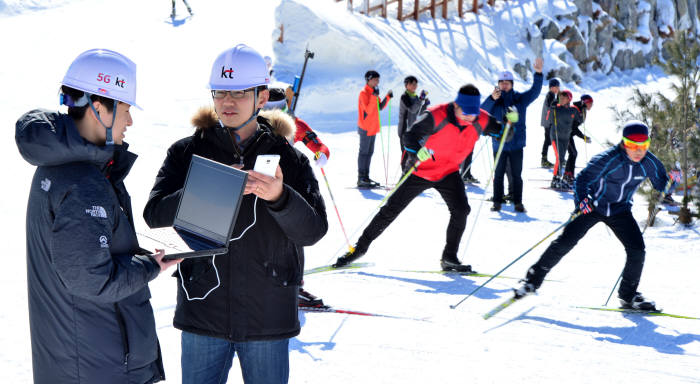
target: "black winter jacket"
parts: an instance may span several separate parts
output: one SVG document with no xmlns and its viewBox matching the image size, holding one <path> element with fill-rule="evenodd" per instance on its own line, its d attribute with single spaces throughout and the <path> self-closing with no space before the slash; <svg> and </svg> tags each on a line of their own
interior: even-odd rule
<svg viewBox="0 0 700 384">
<path fill-rule="evenodd" d="M 176 328 L 192 333 L 226 339 L 233 342 L 291 338 L 300 332 L 298 317 L 298 290 L 303 274 L 303 247 L 314 244 L 325 235 L 328 226 L 324 204 L 307 157 L 292 147 L 285 138 L 294 127 L 294 120 L 258 118 L 259 130 L 246 142 L 242 152 L 233 142 L 227 131 L 220 126 L 214 112 L 205 108 L 192 120 L 197 129 L 192 136 L 179 140 L 171 146 L 160 170 L 144 211 L 145 222 L 152 227 L 172 226 L 178 202 L 192 155 L 196 154 L 229 165 L 242 163 L 245 169 L 252 169 L 258 154 L 279 154 L 284 183 L 283 195 L 277 202 L 269 203 L 250 194 L 243 197 L 232 238 L 236 238 L 255 221 L 242 238 L 232 242 L 227 255 L 184 260 L 180 265 L 180 273 L 173 274 L 178 278 L 178 292 L 174 323 Z M 217 283 L 217 270 L 221 285 L 206 295 Z M 203 300 L 188 300 L 187 295 L 191 298 L 207 297 Z"/>
<path fill-rule="evenodd" d="M 25 160 L 38 167 L 31 184 L 26 220 L 28 293 L 34 383 L 151 383 L 165 379 L 147 283 L 161 272 L 157 262 L 149 256 L 135 256 L 140 250 L 134 230 L 130 199 L 123 182 L 137 156 L 126 151 L 126 145 L 114 147 L 97 147 L 80 136 L 70 116 L 54 112 L 34 110 L 21 117 L 16 124 L 16 143 Z"/>
</svg>

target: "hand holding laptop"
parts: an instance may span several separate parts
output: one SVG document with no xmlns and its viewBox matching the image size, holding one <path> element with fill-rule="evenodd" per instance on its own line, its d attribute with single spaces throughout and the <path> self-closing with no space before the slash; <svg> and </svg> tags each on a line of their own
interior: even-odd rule
<svg viewBox="0 0 700 384">
<path fill-rule="evenodd" d="M 184 259 L 163 260 L 166 252 L 162 249 L 156 249 L 156 253 L 150 255 L 157 261 L 157 262 L 160 267 L 160 271 L 162 272 L 173 266 L 174 266 L 181 262 Z"/>
</svg>

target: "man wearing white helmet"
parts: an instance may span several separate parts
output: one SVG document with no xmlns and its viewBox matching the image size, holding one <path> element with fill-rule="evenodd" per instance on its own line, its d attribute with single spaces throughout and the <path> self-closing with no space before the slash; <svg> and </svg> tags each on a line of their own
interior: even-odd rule
<svg viewBox="0 0 700 384">
<path fill-rule="evenodd" d="M 152 255 L 140 248 L 136 237 L 129 195 L 123 182 L 136 158 L 123 140 L 127 127 L 133 125 L 129 107 L 136 106 L 136 66 L 131 60 L 113 51 L 96 49 L 84 52 L 73 61 L 62 82 L 61 104 L 68 106 L 68 114 L 36 109 L 19 118 L 16 127 L 16 143 L 23 158 L 37 168 L 31 185 L 27 213 L 27 272 L 29 313 L 34 383 L 153 383 L 165 379 L 147 283 L 178 261 L 163 261 L 163 250 Z"/>
<path fill-rule="evenodd" d="M 506 70 L 499 75 L 498 85 L 491 95 L 484 100 L 481 107 L 501 121 L 505 121 L 505 114 L 514 107 L 517 111 L 520 118 L 511 128 L 512 138 L 507 137 L 498 160 L 494 174 L 494 194 L 492 211 L 500 211 L 503 200 L 504 183 L 503 179 L 508 165 L 511 171 L 512 193 L 515 212 L 526 212 L 522 201 L 523 183 L 521 175 L 523 163 L 523 153 L 526 142 L 526 115 L 527 107 L 538 97 L 541 90 L 543 79 L 542 71 L 543 67 L 543 58 L 537 58 L 533 66 L 534 72 L 533 83 L 529 90 L 521 93 L 513 90 L 513 74 Z M 494 155 L 497 153 L 501 140 L 493 138 L 492 143 Z"/>
<path fill-rule="evenodd" d="M 196 129 L 193 135 L 177 141 L 168 150 L 167 156 L 159 172 L 144 211 L 145 222 L 153 228 L 172 225 L 190 161 L 194 154 L 247 170 L 249 175 L 227 255 L 189 259 L 183 261 L 176 276 L 178 280 L 178 294 L 174 326 L 182 331 L 182 383 L 225 383 L 235 353 L 239 357 L 243 378 L 246 383 L 287 383 L 289 374 L 288 339 L 299 334 L 300 326 L 297 313 L 299 285 L 303 276 L 303 247 L 312 245 L 325 235 L 328 225 L 323 201 L 307 157 L 292 147 L 284 137 L 294 130 L 293 120 L 274 126 L 258 113 L 268 100 L 269 75 L 263 57 L 250 47 L 242 44 L 223 52 L 217 57 L 211 69 L 210 86 L 214 107 L 201 109 L 191 120 Z M 264 154 L 277 154 L 281 158 L 274 177 L 252 171 L 257 156 Z"/>
</svg>

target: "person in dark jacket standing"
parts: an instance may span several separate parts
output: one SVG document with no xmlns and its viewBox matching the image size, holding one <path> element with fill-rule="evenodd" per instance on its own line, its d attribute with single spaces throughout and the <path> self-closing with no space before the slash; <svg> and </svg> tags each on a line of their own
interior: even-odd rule
<svg viewBox="0 0 700 384">
<path fill-rule="evenodd" d="M 73 61 L 62 81 L 61 104 L 68 106 L 68 114 L 42 110 L 32 110 L 17 120 L 15 140 L 24 159 L 37 167 L 31 186 L 26 219 L 28 300 L 34 383 L 154 383 L 165 379 L 147 283 L 178 261 L 163 261 L 163 250 L 151 255 L 139 247 L 135 232 L 130 198 L 123 182 L 136 158 L 123 141 L 127 126 L 131 126 L 130 106 L 135 106 L 136 66 L 131 60 L 113 51 L 97 49 L 84 52 Z"/>
<path fill-rule="evenodd" d="M 550 138 L 551 138 L 556 160 L 553 172 L 553 177 L 550 187 L 554 189 L 571 190 L 571 185 L 564 180 L 564 168 L 563 164 L 566 153 L 572 134 L 573 127 L 577 126 L 581 123 L 582 119 L 578 109 L 570 105 L 572 98 L 571 91 L 564 90 L 559 93 L 558 100 L 558 104 L 552 106 L 549 114 L 547 118 L 550 125 Z"/>
<path fill-rule="evenodd" d="M 549 124 L 547 120 L 552 105 L 556 105 L 557 98 L 560 91 L 560 81 L 556 78 L 551 78 L 548 83 L 549 89 L 547 93 L 542 107 L 541 120 L 541 125 L 544 129 L 544 142 L 542 148 L 541 168 L 552 168 L 554 164 L 550 163 L 548 160 L 548 150 L 551 145 L 551 142 Z"/>
<path fill-rule="evenodd" d="M 399 142 L 400 142 L 401 164 L 403 169 L 404 163 L 408 157 L 404 152 L 403 135 L 407 128 L 411 126 L 415 121 L 419 114 L 425 111 L 430 102 L 427 98 L 427 93 L 424 89 L 420 94 L 416 93 L 418 85 L 418 79 L 414 76 L 408 76 L 404 79 L 405 91 L 401 96 L 400 103 L 398 128 Z"/>
<path fill-rule="evenodd" d="M 542 72 L 543 64 L 542 58 L 536 58 L 534 65 L 535 72 L 533 84 L 529 90 L 523 93 L 513 91 L 513 74 L 507 71 L 500 74 L 497 88 L 483 102 L 481 107 L 499 120 L 505 122 L 505 115 L 511 106 L 515 106 L 520 117 L 517 123 L 512 125 L 513 138 L 504 145 L 494 173 L 494 182 L 493 211 L 499 211 L 503 202 L 504 180 L 507 162 L 510 163 L 512 175 L 512 194 L 515 211 L 520 212 L 526 212 L 522 200 L 523 183 L 522 179 L 523 151 L 526 144 L 526 127 L 525 123 L 527 107 L 539 96 L 541 90 L 543 78 Z M 492 142 L 494 155 L 495 157 L 501 141 L 494 138 Z"/>
<path fill-rule="evenodd" d="M 641 278 L 645 256 L 645 246 L 643 237 L 638 225 L 631 212 L 633 194 L 643 181 L 649 178 L 653 187 L 659 191 L 664 191 L 668 178 L 663 164 L 648 150 L 650 143 L 648 127 L 640 121 L 628 121 L 623 129 L 623 137 L 621 143 L 595 156 L 575 179 L 575 188 L 574 201 L 576 209 L 581 214 L 564 227 L 563 232 L 547 249 L 536 263 L 529 268 L 523 286 L 516 290 L 516 296 L 523 296 L 534 292 L 539 289 L 547 274 L 585 235 L 589 229 L 599 222 L 603 222 L 613 231 L 624 247 L 627 257 L 618 294 L 622 307 L 650 311 L 656 310 L 655 303 L 646 299 L 637 289 Z"/>
<path fill-rule="evenodd" d="M 190 161 L 194 154 L 247 170 L 249 175 L 230 244 L 229 252 L 224 255 L 183 260 L 177 273 L 178 287 L 174 326 L 182 331 L 182 382 L 195 384 L 218 383 L 226 381 L 234 355 L 238 354 L 244 383 L 286 384 L 289 374 L 288 339 L 299 334 L 298 299 L 299 286 L 303 275 L 303 247 L 312 245 L 325 235 L 328 226 L 324 204 L 307 157 L 291 146 L 284 136 L 294 131 L 293 123 L 285 124 L 285 133 L 274 130 L 270 121 L 257 115 L 268 99 L 269 76 L 263 57 L 250 47 L 241 44 L 224 51 L 216 58 L 211 69 L 210 86 L 214 107 L 201 109 L 193 118 L 195 133 L 174 143 L 168 150 L 166 159 L 158 173 L 144 212 L 145 222 L 153 228 L 172 225 Z M 252 171 L 257 155 L 280 154 L 280 161 L 274 177 Z"/>
<path fill-rule="evenodd" d="M 365 72 L 365 78 L 366 84 L 360 92 L 358 98 L 358 131 L 359 139 L 358 162 L 358 175 L 357 186 L 360 188 L 374 188 L 380 185 L 379 183 L 369 178 L 369 173 L 372 156 L 374 152 L 374 143 L 376 138 L 376 134 L 380 132 L 380 119 L 379 111 L 385 108 L 393 96 L 392 90 L 388 91 L 383 100 L 380 101 L 378 84 L 380 80 L 380 76 L 378 72 L 372 70 Z"/>
<path fill-rule="evenodd" d="M 403 140 L 406 145 L 405 150 L 410 156 L 410 168 L 403 171 L 410 171 L 414 164 L 419 164 L 413 172 L 394 192 L 363 232 L 353 250 L 338 258 L 333 266 L 337 268 L 347 265 L 365 254 L 371 244 L 396 218 L 411 201 L 426 189 L 435 188 L 443 198 L 450 212 L 450 218 L 446 235 L 446 241 L 441 260 L 441 268 L 446 271 L 453 270 L 463 272 L 472 272 L 471 266 L 461 264 L 457 257 L 458 248 L 470 209 L 459 172 L 460 165 L 471 152 L 480 135 L 492 135 L 500 133 L 502 124 L 479 108 L 480 94 L 475 86 L 468 84 L 460 89 L 455 101 L 431 107 L 404 133 Z M 511 112 L 508 116 L 511 121 L 517 121 L 517 112 Z"/>
<path fill-rule="evenodd" d="M 576 109 L 581 119 L 574 121 L 567 149 L 567 158 L 563 178 L 564 182 L 570 185 L 573 183 L 574 177 L 575 165 L 578 152 L 574 141 L 574 137 L 579 137 L 586 143 L 590 143 L 591 141 L 590 137 L 586 136 L 578 127 L 585 123 L 588 111 L 593 107 L 593 100 L 591 96 L 587 94 L 584 94 L 579 101 L 573 103 L 572 106 Z"/>
</svg>

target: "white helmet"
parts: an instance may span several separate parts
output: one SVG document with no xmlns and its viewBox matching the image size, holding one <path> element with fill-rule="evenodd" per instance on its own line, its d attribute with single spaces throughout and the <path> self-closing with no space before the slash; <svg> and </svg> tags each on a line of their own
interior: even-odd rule
<svg viewBox="0 0 700 384">
<path fill-rule="evenodd" d="M 136 64 L 122 54 L 106 49 L 92 49 L 82 53 L 72 62 L 63 79 L 62 84 L 87 93 L 101 96 L 126 103 L 137 108 L 141 109 L 136 103 Z"/>
<path fill-rule="evenodd" d="M 498 81 L 503 81 L 505 80 L 513 82 L 514 81 L 513 74 L 509 71 L 502 71 L 499 76 Z"/>
<path fill-rule="evenodd" d="M 265 85 L 269 84 L 270 80 L 266 64 L 262 56 L 256 51 L 244 44 L 239 44 L 233 48 L 223 51 L 216 59 L 213 64 L 210 77 L 209 88 L 212 90 L 243 90 Z"/>
</svg>

